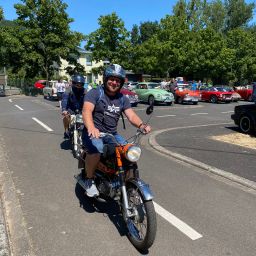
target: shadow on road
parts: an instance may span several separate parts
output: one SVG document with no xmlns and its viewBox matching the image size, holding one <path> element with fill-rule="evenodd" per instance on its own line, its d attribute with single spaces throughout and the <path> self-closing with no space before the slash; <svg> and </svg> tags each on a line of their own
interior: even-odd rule
<svg viewBox="0 0 256 256">
<path fill-rule="evenodd" d="M 96 199 L 87 197 L 84 192 L 83 188 L 77 183 L 75 189 L 75 193 L 79 201 L 80 205 L 86 212 L 91 213 L 95 212 L 102 213 L 104 214 L 102 215 L 108 217 L 113 224 L 114 224 L 118 231 L 120 235 L 121 236 L 125 236 L 127 233 L 125 224 L 121 214 L 120 209 L 118 205 L 115 201 L 104 202 L 100 202 Z"/>
</svg>

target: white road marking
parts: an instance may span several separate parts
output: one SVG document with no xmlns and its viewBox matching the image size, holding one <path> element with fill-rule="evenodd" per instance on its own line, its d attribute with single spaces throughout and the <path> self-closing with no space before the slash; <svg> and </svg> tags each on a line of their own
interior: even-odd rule
<svg viewBox="0 0 256 256">
<path fill-rule="evenodd" d="M 9 102 L 12 102 L 12 99 L 9 99 Z"/>
<path fill-rule="evenodd" d="M 225 112 L 220 112 L 224 114 L 227 113 L 234 113 L 234 111 L 227 111 Z"/>
<path fill-rule="evenodd" d="M 195 114 L 191 114 L 191 116 L 196 115 L 207 115 L 209 113 L 193 113 Z"/>
<path fill-rule="evenodd" d="M 21 110 L 25 110 L 24 109 L 17 105 L 14 106 Z"/>
<path fill-rule="evenodd" d="M 48 131 L 53 131 L 51 128 L 36 118 L 34 117 L 31 118 L 43 127 Z"/>
<path fill-rule="evenodd" d="M 155 116 L 160 118 L 163 117 L 169 117 L 169 116 L 173 117 L 177 115 L 164 115 L 160 116 Z"/>
<path fill-rule="evenodd" d="M 155 202 L 154 201 L 154 206 L 157 213 L 171 224 L 174 226 L 184 234 L 190 238 L 192 240 L 196 240 L 203 237 L 203 236 L 193 229 L 188 225 L 184 222 L 169 212 Z"/>
</svg>

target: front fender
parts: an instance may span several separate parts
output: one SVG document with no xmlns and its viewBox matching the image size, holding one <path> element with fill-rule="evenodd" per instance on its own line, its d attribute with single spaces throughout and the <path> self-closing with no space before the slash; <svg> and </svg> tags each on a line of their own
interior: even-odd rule
<svg viewBox="0 0 256 256">
<path fill-rule="evenodd" d="M 142 179 L 138 178 L 131 178 L 125 182 L 128 187 L 130 183 L 131 184 L 139 189 L 140 192 L 143 197 L 144 200 L 148 201 L 153 199 L 154 197 L 149 185 L 150 184 L 146 184 Z"/>
</svg>

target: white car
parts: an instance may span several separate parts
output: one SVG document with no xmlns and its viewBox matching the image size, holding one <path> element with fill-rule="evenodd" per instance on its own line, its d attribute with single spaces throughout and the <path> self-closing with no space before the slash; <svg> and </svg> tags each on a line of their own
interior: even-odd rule
<svg viewBox="0 0 256 256">
<path fill-rule="evenodd" d="M 57 100 L 57 94 L 56 83 L 59 81 L 52 80 L 50 81 L 49 81 L 47 85 L 43 88 L 43 95 L 45 99 L 50 99 L 50 100 L 54 99 Z"/>
</svg>

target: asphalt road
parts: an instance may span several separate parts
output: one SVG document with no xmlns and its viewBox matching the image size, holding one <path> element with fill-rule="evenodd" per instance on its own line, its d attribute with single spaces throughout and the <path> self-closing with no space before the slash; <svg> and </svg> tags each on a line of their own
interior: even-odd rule
<svg viewBox="0 0 256 256">
<path fill-rule="evenodd" d="M 139 255 L 126 237 L 121 217 L 117 214 L 115 205 L 107 206 L 97 203 L 96 208 L 86 199 L 73 178 L 77 171 L 77 163 L 63 137 L 63 130 L 59 110 L 56 102 L 50 102 L 38 97 L 9 97 L 0 99 L 0 130 L 2 153 L 5 157 L 6 167 L 1 170 L 4 193 L 3 197 L 12 250 L 18 255 L 33 255 L 44 256 L 61 255 Z M 148 255 L 210 256 L 225 255 L 250 256 L 255 255 L 256 244 L 255 191 L 247 188 L 198 168 L 158 153 L 149 145 L 146 136 L 142 139 L 143 153 L 139 163 L 142 178 L 150 184 L 155 194 L 154 200 L 157 213 L 158 230 L 155 242 Z M 220 145 L 213 150 L 211 145 L 212 141 L 205 139 L 209 135 L 232 131 L 224 127 L 232 127 L 232 120 L 229 118 L 235 104 L 215 104 L 201 103 L 197 106 L 174 105 L 170 107 L 157 105 L 150 122 L 154 130 L 173 128 L 170 132 L 163 133 L 157 136 L 157 142 L 165 147 L 178 152 L 228 171 L 242 166 L 248 180 L 253 178 L 252 168 L 246 164 L 240 164 L 243 156 L 236 147 Z M 136 131 L 127 124 L 127 131 L 122 130 L 120 122 L 120 132 L 129 137 Z M 145 119 L 145 105 L 141 104 L 134 110 Z M 255 160 L 249 154 L 256 155 L 253 150 L 247 155 L 255 166 Z M 234 152 L 233 156 L 226 156 L 226 152 Z M 34 118 L 47 126 L 42 127 Z"/>
</svg>

